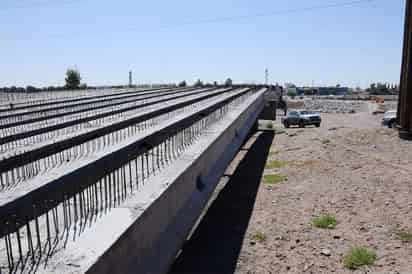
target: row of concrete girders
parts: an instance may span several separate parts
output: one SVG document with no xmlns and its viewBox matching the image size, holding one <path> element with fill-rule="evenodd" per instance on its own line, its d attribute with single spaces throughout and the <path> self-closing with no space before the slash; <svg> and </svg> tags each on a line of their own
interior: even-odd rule
<svg viewBox="0 0 412 274">
<path fill-rule="evenodd" d="M 163 115 L 169 115 L 178 110 L 184 107 L 189 106 L 199 101 L 222 94 L 231 89 L 219 89 L 214 91 L 205 90 L 199 90 L 199 92 L 191 94 L 176 99 L 176 97 L 170 101 L 153 104 L 146 108 L 142 108 L 139 113 L 120 121 L 111 122 L 98 128 L 94 128 L 85 132 L 79 132 L 75 135 L 67 136 L 63 135 L 60 140 L 50 140 L 46 143 L 42 143 L 37 146 L 32 145 L 30 150 L 7 159 L 0 161 L 0 171 L 1 169 L 0 179 L 2 187 L 8 186 L 10 181 L 16 184 L 17 178 L 30 179 L 46 169 L 62 164 L 64 162 L 70 161 L 71 157 L 65 157 L 65 153 L 73 154 L 76 159 L 78 155 L 87 154 L 97 146 L 116 143 L 122 140 L 122 135 L 109 139 L 110 134 L 119 133 L 123 130 L 128 131 L 129 135 L 140 129 L 146 128 L 148 119 L 152 121 L 154 118 Z M 46 158 L 54 155 L 55 157 L 51 159 Z M 208 94 L 202 94 L 206 91 Z M 59 158 L 56 157 L 59 152 Z"/>
<path fill-rule="evenodd" d="M 20 198 L 18 199 L 24 203 L 31 202 L 33 201 L 33 197 L 37 197 L 41 194 L 38 190 L 40 188 L 36 188 L 35 184 L 32 185 L 25 188 L 26 192 L 29 188 L 30 189 L 26 194 L 24 199 Z M 49 218 L 53 218 L 57 218 L 57 213 L 52 206 L 55 206 L 56 201 L 48 200 L 46 200 L 48 204 L 49 208 L 47 208 L 47 212 L 51 211 L 49 212 L 54 216 Z M 8 224 L 7 229 L 15 228 L 17 226 L 21 226 L 23 221 L 22 218 L 16 218 L 17 222 L 13 225 Z M 9 237 L 7 242 L 10 244 L 12 242 L 10 239 L 14 239 L 14 243 L 17 241 L 17 245 L 19 250 L 20 249 L 20 245 L 18 242 L 21 242 L 16 238 L 20 238 L 11 236 L 11 238 Z M 18 208 L 16 209 L 15 204 L 17 202 L 13 201 L 6 202 L 7 206 L 8 206 L 17 210 L 15 212 L 19 212 Z M 236 98 L 237 96 L 241 95 L 242 91 L 239 91 L 237 95 L 227 95 L 225 100 L 229 100 L 230 98 L 228 97 L 232 97 L 232 99 Z M 77 171 L 78 173 L 81 168 L 79 167 L 73 167 L 72 173 L 70 174 L 75 174 Z M 195 136 L 191 133 L 195 132 L 199 132 L 201 131 L 195 129 L 188 135 L 182 137 L 188 138 L 186 137 L 188 136 Z M 49 233 L 50 229 L 49 225 L 43 228 L 42 231 L 46 231 L 46 229 Z M 173 122 L 168 128 L 169 133 L 173 128 Z M 176 120 L 177 118 L 179 122 L 183 122 L 182 117 L 176 117 Z M 49 191 L 52 184 L 51 182 L 50 182 L 46 184 L 49 189 Z M 55 184 L 56 188 L 55 189 L 59 188 L 63 185 L 59 184 Z M 122 155 L 122 153 L 119 154 L 119 151 L 123 150 L 121 148 L 117 148 L 118 155 Z M 211 106 L 210 107 L 217 104 L 216 102 L 210 102 Z M 72 183 L 72 181 L 79 181 L 77 180 L 70 180 L 70 178 L 68 184 Z M 223 100 L 221 95 L 221 98 L 214 98 L 217 100 Z M 42 195 L 46 197 L 50 197 L 48 195 L 43 193 Z M 93 164 L 93 162 L 88 164 L 87 165 L 83 167 L 89 166 Z M 49 223 L 49 219 L 48 215 L 46 217 L 47 219 L 47 223 Z M 16 244 L 13 245 L 15 248 L 16 251 Z M 163 149 L 163 153 L 167 150 Z M 41 208 L 36 208 L 37 211 Z M 2 214 L 2 217 L 5 217 L 4 214 Z M 14 192 L 12 193 L 18 193 L 18 191 Z M 10 233 L 6 235 L 10 235 L 12 233 Z M 114 152 L 112 151 L 112 156 Z M 103 169 L 105 165 L 103 164 Z M 60 178 L 62 178 L 66 176 L 66 175 L 62 177 Z M 129 146 L 131 145 L 129 142 Z M 119 161 L 121 160 L 119 157 Z M 200 113 L 199 111 L 196 112 Z M 4 210 L 4 207 L 0 207 L 3 208 Z M 9 230 L 7 233 L 10 232 Z M 12 246 L 11 244 L 10 249 Z M 137 169 L 136 172 L 137 174 Z M 82 189 L 77 189 L 80 190 Z M 22 194 L 21 192 L 20 195 Z M 44 220 L 44 215 L 43 218 Z"/>
</svg>

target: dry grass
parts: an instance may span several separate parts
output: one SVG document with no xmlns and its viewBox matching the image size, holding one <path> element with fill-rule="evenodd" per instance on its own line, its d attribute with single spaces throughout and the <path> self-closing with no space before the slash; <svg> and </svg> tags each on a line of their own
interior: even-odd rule
<svg viewBox="0 0 412 274">
<path fill-rule="evenodd" d="M 395 232 L 397 239 L 401 240 L 403 242 L 412 242 L 412 232 L 411 230 L 401 229 Z"/>
<path fill-rule="evenodd" d="M 267 237 L 264 233 L 260 232 L 257 232 L 252 235 L 252 240 L 256 241 L 257 242 L 262 243 L 266 242 Z"/>
<path fill-rule="evenodd" d="M 315 227 L 325 229 L 333 229 L 335 228 L 337 224 L 337 220 L 336 219 L 333 215 L 327 214 L 313 219 L 312 222 Z"/>
<path fill-rule="evenodd" d="M 304 161 L 294 161 L 292 164 L 297 167 L 309 167 L 314 166 L 319 164 L 319 161 L 317 160 L 306 160 Z"/>
<path fill-rule="evenodd" d="M 263 182 L 266 184 L 275 184 L 280 183 L 286 181 L 287 181 L 287 176 L 278 174 L 268 174 L 263 176 Z"/>
<path fill-rule="evenodd" d="M 275 161 L 271 161 L 266 164 L 266 168 L 269 169 L 275 169 L 285 167 L 287 164 L 288 163 L 284 161 L 274 160 Z"/>
<path fill-rule="evenodd" d="M 344 257 L 343 263 L 346 268 L 354 270 L 359 268 L 363 266 L 369 266 L 373 265 L 377 257 L 376 253 L 373 251 L 363 247 L 355 247 L 350 250 L 348 254 Z"/>
<path fill-rule="evenodd" d="M 322 142 L 322 144 L 327 145 L 325 144 L 329 144 L 332 142 L 328 139 L 323 139 Z"/>
</svg>

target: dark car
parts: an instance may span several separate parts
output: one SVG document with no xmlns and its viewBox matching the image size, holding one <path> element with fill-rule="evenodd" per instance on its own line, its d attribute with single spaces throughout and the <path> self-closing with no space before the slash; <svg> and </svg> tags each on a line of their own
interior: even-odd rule
<svg viewBox="0 0 412 274">
<path fill-rule="evenodd" d="M 297 125 L 300 127 L 304 127 L 308 125 L 315 125 L 316 127 L 320 127 L 321 123 L 321 119 L 320 114 L 312 111 L 290 111 L 285 118 L 282 118 L 282 122 L 285 127 L 288 128 L 293 125 Z"/>
</svg>

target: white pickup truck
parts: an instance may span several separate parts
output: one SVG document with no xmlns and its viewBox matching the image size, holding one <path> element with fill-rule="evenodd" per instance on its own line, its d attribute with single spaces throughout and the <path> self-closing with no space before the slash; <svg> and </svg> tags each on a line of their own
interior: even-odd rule
<svg viewBox="0 0 412 274">
<path fill-rule="evenodd" d="M 384 116 L 382 120 L 382 125 L 387 127 L 392 128 L 396 125 L 397 111 L 395 110 L 392 110 L 385 112 Z"/>
</svg>

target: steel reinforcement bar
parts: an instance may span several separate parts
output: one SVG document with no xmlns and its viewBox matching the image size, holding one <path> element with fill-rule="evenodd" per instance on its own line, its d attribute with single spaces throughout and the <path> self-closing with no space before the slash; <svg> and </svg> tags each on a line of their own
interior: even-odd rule
<svg viewBox="0 0 412 274">
<path fill-rule="evenodd" d="M 219 118 L 218 122 L 212 124 L 195 144 L 170 166 L 147 183 L 151 187 L 144 188 L 124 203 L 104 215 L 92 229 L 79 238 L 77 242 L 72 242 L 59 254 L 50 259 L 49 264 L 54 267 L 48 269 L 58 270 L 62 273 L 86 273 L 90 274 L 129 273 L 166 273 L 178 254 L 179 250 L 185 242 L 213 192 L 219 180 L 249 134 L 264 106 L 264 89 L 253 94 L 239 103 L 232 105 L 229 112 Z M 99 242 L 98 248 L 92 243 Z"/>
<path fill-rule="evenodd" d="M 17 126 L 36 122 L 44 120 L 56 118 L 68 115 L 77 114 L 83 112 L 95 110 L 102 108 L 114 106 L 134 102 L 141 101 L 146 99 L 150 99 L 160 97 L 166 95 L 179 94 L 177 93 L 188 92 L 193 90 L 196 88 L 192 88 L 188 89 L 181 89 L 157 91 L 148 93 L 136 93 L 132 95 L 123 96 L 119 97 L 100 100 L 94 100 L 89 102 L 85 102 L 77 104 L 66 105 L 44 109 L 21 113 L 12 114 L 4 116 L 0 116 L 0 119 L 8 119 L 15 118 L 28 115 L 43 114 L 46 112 L 79 107 L 84 106 L 91 105 L 95 103 L 99 103 L 99 106 L 94 106 L 86 108 L 75 110 L 68 110 L 70 111 L 39 117 L 19 120 L 19 121 L 7 123 L 0 125 L 0 129 L 3 129 Z M 100 105 L 100 103 L 111 102 L 111 101 L 124 100 L 124 101 L 117 102 L 109 104 L 104 104 Z"/>
<path fill-rule="evenodd" d="M 54 209 L 60 204 L 66 205 L 71 198 L 77 211 L 76 203 L 80 204 L 80 212 L 71 214 L 83 214 L 83 207 L 92 205 L 94 210 L 99 197 L 107 197 L 107 193 L 102 193 L 102 183 L 106 184 L 103 189 L 107 190 L 107 177 L 110 185 L 112 178 L 114 181 L 117 173 L 117 184 L 117 191 L 121 196 L 133 193 L 132 181 L 119 180 L 119 176 L 132 176 L 130 163 L 134 160 L 137 166 L 137 156 L 146 155 L 149 151 L 154 152 L 154 148 L 161 145 L 160 152 L 170 159 L 175 152 L 176 143 L 184 143 L 185 139 L 192 140 L 194 136 L 199 134 L 202 128 L 206 125 L 210 115 L 214 114 L 214 121 L 228 111 L 228 105 L 243 96 L 247 96 L 253 91 L 249 89 L 228 97 L 210 106 L 197 111 L 158 130 L 135 142 L 129 144 L 100 158 L 82 166 L 77 169 L 51 181 L 44 185 L 32 190 L 27 193 L 1 205 L 0 210 L 0 237 L 5 238 L 10 270 L 14 269 L 13 253 L 18 254 L 23 268 L 20 228 L 27 227 L 26 237 L 29 242 L 29 248 L 33 249 L 33 241 L 28 223 L 34 219 L 37 232 L 33 232 L 33 238 L 37 233 L 37 238 L 40 242 L 40 234 L 38 230 L 38 218 L 46 213 L 47 227 L 47 239 L 50 243 L 50 227 L 52 221 L 58 235 L 59 213 L 65 216 L 60 216 L 60 220 L 66 224 L 67 218 L 66 207 L 62 213 Z M 76 195 L 87 190 L 87 196 L 79 196 L 76 202 Z M 15 234 L 16 245 L 11 244 L 11 234 Z M 141 156 L 142 162 L 142 169 L 144 172 L 145 158 Z M 180 134 L 179 138 L 175 138 L 184 130 L 185 134 Z M 17 251 L 11 249 L 19 247 Z M 149 166 L 147 162 L 145 169 Z M 130 182 L 130 192 L 128 189 Z M 40 247 L 41 254 L 41 242 Z"/>
<path fill-rule="evenodd" d="M 35 161 L 58 153 L 94 139 L 101 137 L 126 128 L 130 126 L 167 113 L 193 104 L 222 94 L 234 90 L 230 88 L 218 92 L 172 105 L 156 110 L 128 119 L 93 130 L 89 132 L 60 141 L 32 150 L 20 154 L 0 161 L 0 177 L 3 182 L 2 174 Z M 161 101 L 155 102 L 160 104 Z"/>
<path fill-rule="evenodd" d="M 80 168 L 28 193 L 28 194 L 0 206 L 0 223 L 4 229 L 3 224 L 19 223 L 21 224 L 25 221 L 33 219 L 45 212 L 41 210 L 33 211 L 33 205 L 40 205 L 54 197 L 54 204 L 62 202 L 66 195 L 70 197 L 79 191 L 95 183 L 101 178 L 129 162 L 137 156 L 158 145 L 163 142 L 171 136 L 186 128 L 205 117 L 216 110 L 221 108 L 237 98 L 252 91 L 246 90 L 236 94 L 209 107 L 193 114 L 142 139 L 118 150 Z M 5 236 L 5 229 L 0 230 L 0 237 Z"/>
<path fill-rule="evenodd" d="M 109 112 L 98 114 L 91 116 L 83 118 L 73 120 L 54 125 L 33 130 L 19 133 L 7 136 L 0 138 L 0 145 L 2 145 L 37 135 L 57 130 L 76 125 L 77 124 L 85 123 L 110 116 L 121 113 L 145 107 L 174 99 L 183 98 L 194 94 L 185 94 L 171 98 L 163 99 L 135 106 L 132 106 L 115 110 Z M 209 92 L 215 88 L 209 90 L 199 91 L 199 93 Z"/>
<path fill-rule="evenodd" d="M 90 96 L 86 96 L 79 98 L 58 100 L 60 99 L 49 101 L 49 102 L 30 105 L 20 106 L 13 107 L 12 109 L 8 108 L 9 109 L 0 109 L 0 113 L 24 109 L 34 108 L 53 105 L 58 104 L 63 104 L 82 101 L 84 100 L 97 99 L 110 97 L 114 96 L 118 96 L 122 94 L 132 94 L 138 92 L 154 91 L 159 90 L 166 90 L 171 88 L 157 88 L 155 89 L 146 89 L 138 90 L 136 89 L 132 91 L 117 93 L 114 91 L 110 94 Z"/>
</svg>

